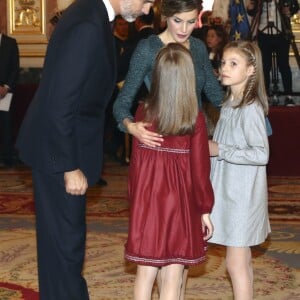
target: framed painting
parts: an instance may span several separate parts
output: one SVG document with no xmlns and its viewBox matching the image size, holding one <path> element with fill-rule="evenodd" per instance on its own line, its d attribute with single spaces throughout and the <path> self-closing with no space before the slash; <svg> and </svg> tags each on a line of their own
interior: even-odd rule
<svg viewBox="0 0 300 300">
<path fill-rule="evenodd" d="M 8 14 L 8 34 L 16 38 L 19 43 L 29 43 L 33 44 L 38 43 L 47 43 L 46 32 L 46 27 L 45 14 L 46 16 L 45 0 L 8 0 L 8 6 L 7 4 Z"/>
</svg>

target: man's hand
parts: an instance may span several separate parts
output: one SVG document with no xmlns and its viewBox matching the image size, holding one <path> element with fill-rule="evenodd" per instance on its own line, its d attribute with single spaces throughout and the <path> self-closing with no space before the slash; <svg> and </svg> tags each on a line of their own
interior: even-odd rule
<svg viewBox="0 0 300 300">
<path fill-rule="evenodd" d="M 8 88 L 5 86 L 0 86 L 0 99 L 5 97 L 8 92 Z"/>
<path fill-rule="evenodd" d="M 162 135 L 159 134 L 148 130 L 146 128 L 152 125 L 149 123 L 141 122 L 137 122 L 135 123 L 128 119 L 126 119 L 125 121 L 124 119 L 124 124 L 126 127 L 129 133 L 136 137 L 140 142 L 148 146 L 153 147 L 160 146 L 163 141 Z"/>
<path fill-rule="evenodd" d="M 64 177 L 66 192 L 72 195 L 83 195 L 85 194 L 88 187 L 87 179 L 80 169 L 75 169 L 77 170 L 66 172 L 64 173 Z"/>
</svg>

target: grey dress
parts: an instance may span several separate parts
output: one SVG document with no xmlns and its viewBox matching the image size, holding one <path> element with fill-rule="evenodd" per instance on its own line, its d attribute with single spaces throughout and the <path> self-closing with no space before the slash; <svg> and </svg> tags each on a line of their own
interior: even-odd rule
<svg viewBox="0 0 300 300">
<path fill-rule="evenodd" d="M 266 165 L 268 161 L 269 153 L 268 138 L 267 138 L 265 118 L 262 107 L 256 102 L 241 108 L 233 108 L 234 102 L 226 101 L 221 110 L 221 114 L 214 135 L 213 140 L 219 143 L 219 156 L 211 158 L 211 179 L 215 196 L 215 204 L 212 211 L 211 217 L 215 230 L 210 242 L 228 246 L 241 247 L 256 245 L 262 243 L 266 238 L 270 231 L 270 227 L 268 215 Z"/>
<path fill-rule="evenodd" d="M 118 123 L 121 130 L 125 131 L 122 121 L 126 118 L 133 119 L 130 109 L 137 93 L 144 80 L 149 91 L 155 58 L 159 51 L 164 45 L 158 35 L 152 35 L 145 39 L 141 40 L 138 44 L 131 58 L 129 70 L 125 79 L 125 83 L 118 96 L 114 104 L 113 110 L 114 116 Z M 196 79 L 196 88 L 199 105 L 201 108 L 201 95 L 203 91 L 211 103 L 216 107 L 220 106 L 224 93 L 213 72 L 211 64 L 209 60 L 206 47 L 202 41 L 193 37 L 189 37 L 190 49 L 195 69 Z"/>
</svg>

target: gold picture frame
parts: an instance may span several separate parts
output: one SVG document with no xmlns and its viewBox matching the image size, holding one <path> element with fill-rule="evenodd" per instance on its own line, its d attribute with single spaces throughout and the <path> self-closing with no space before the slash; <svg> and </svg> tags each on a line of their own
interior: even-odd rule
<svg viewBox="0 0 300 300">
<path fill-rule="evenodd" d="M 21 44 L 42 44 L 47 43 L 46 30 L 46 13 L 45 0 L 8 0 L 8 34 L 13 37 Z"/>
</svg>

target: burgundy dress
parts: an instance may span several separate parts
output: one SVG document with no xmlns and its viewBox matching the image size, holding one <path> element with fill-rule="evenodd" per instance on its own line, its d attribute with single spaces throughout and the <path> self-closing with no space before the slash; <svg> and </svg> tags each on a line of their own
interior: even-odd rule
<svg viewBox="0 0 300 300">
<path fill-rule="evenodd" d="M 125 248 L 125 259 L 142 265 L 159 266 L 174 264 L 193 265 L 202 262 L 205 258 L 205 252 L 206 244 L 203 238 L 201 219 L 202 214 L 211 212 L 213 204 L 213 192 L 209 177 L 210 171 L 210 165 L 207 133 L 203 115 L 200 111 L 197 120 L 195 130 L 192 135 L 176 136 L 165 136 L 164 141 L 160 147 L 153 148 L 140 143 L 135 137 L 133 140 L 132 155 L 130 163 L 128 188 L 130 205 L 130 215 L 128 239 Z M 136 115 L 136 121 L 144 120 L 143 106 L 139 105 Z M 156 131 L 152 126 L 151 130 Z"/>
</svg>

